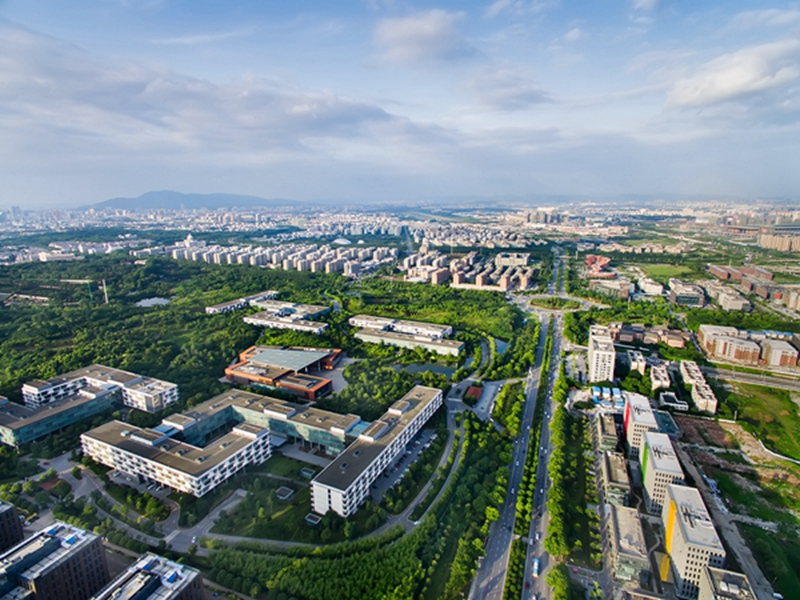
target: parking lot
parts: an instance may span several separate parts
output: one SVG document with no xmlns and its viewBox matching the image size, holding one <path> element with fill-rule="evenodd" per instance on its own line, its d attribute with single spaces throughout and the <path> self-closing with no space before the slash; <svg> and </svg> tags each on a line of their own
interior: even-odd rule
<svg viewBox="0 0 800 600">
<path fill-rule="evenodd" d="M 420 454 L 429 447 L 431 441 L 435 438 L 436 434 L 431 430 L 422 430 L 408 445 L 405 452 L 399 455 L 395 460 L 372 485 L 371 495 L 374 501 L 379 501 L 385 492 L 396 484 L 403 476 L 410 465 L 415 463 L 419 458 Z"/>
</svg>

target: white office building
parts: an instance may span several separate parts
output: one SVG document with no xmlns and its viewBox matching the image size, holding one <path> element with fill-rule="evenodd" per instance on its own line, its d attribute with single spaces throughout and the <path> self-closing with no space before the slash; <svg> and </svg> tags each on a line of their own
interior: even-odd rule
<svg viewBox="0 0 800 600">
<path fill-rule="evenodd" d="M 667 486 L 671 484 L 685 485 L 685 477 L 670 438 L 665 434 L 648 431 L 643 434 L 640 455 L 641 468 L 645 499 L 648 512 L 655 514 L 661 514 Z"/>
<path fill-rule="evenodd" d="M 588 348 L 589 376 L 589 382 L 613 381 L 616 355 L 613 340 L 609 333 L 608 328 L 597 326 L 591 326 Z"/>
</svg>

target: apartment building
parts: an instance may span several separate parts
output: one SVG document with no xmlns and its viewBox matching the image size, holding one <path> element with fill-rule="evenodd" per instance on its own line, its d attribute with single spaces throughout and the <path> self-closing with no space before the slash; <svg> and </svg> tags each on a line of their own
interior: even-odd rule
<svg viewBox="0 0 800 600">
<path fill-rule="evenodd" d="M 638 371 L 643 377 L 646 373 L 647 363 L 642 352 L 637 350 L 626 350 L 626 357 L 628 365 L 631 371 Z"/>
<path fill-rule="evenodd" d="M 649 431 L 643 434 L 640 455 L 642 477 L 644 493 L 647 511 L 654 514 L 661 514 L 667 486 L 671 484 L 685 485 L 685 477 L 671 441 L 668 435 Z"/>
<path fill-rule="evenodd" d="M 681 361 L 680 366 L 680 372 L 685 383 L 692 386 L 691 394 L 692 400 L 698 410 L 715 414 L 718 407 L 718 401 L 712 389 L 707 383 L 702 372 L 695 361 Z"/>
<path fill-rule="evenodd" d="M 643 434 L 648 431 L 653 431 L 657 432 L 659 428 L 648 398 L 639 394 L 625 392 L 624 428 L 626 439 L 628 453 L 628 457 L 632 459 L 638 459 Z"/>
<path fill-rule="evenodd" d="M 708 566 L 701 573 L 698 595 L 698 600 L 757 600 L 757 597 L 747 577 L 743 574 L 719 568 Z"/>
<path fill-rule="evenodd" d="M 619 506 L 627 506 L 629 501 L 631 490 L 631 486 L 627 471 L 625 458 L 622 454 L 614 452 L 603 452 L 600 463 L 600 488 L 603 494 L 603 501 L 607 504 Z"/>
<path fill-rule="evenodd" d="M 604 553 L 607 565 L 614 579 L 619 582 L 643 585 L 648 581 L 650 572 L 650 564 L 647 551 L 647 547 L 638 511 L 633 508 L 628 508 L 623 506 L 609 505 L 606 526 L 606 539 L 608 543 L 608 552 Z"/>
<path fill-rule="evenodd" d="M 609 332 L 608 328 L 599 326 L 592 326 L 590 330 L 588 349 L 589 375 L 589 382 L 613 381 L 615 365 L 616 354 L 613 340 Z"/>
<path fill-rule="evenodd" d="M 0 553 L 22 541 L 24 535 L 20 518 L 14 505 L 4 501 L 0 501 Z"/>
<path fill-rule="evenodd" d="M 680 598 L 690 600 L 698 598 L 699 586 L 704 571 L 708 566 L 720 568 L 724 565 L 726 553 L 700 494 L 696 489 L 671 483 L 667 488 L 662 513 L 665 530 L 664 542 L 667 555 L 661 566 L 661 578 L 666 581 L 670 568 L 674 577 L 676 594 Z"/>
<path fill-rule="evenodd" d="M 651 391 L 654 392 L 659 389 L 667 389 L 671 387 L 671 381 L 666 364 L 659 364 L 657 365 L 653 365 L 650 370 L 651 386 Z"/>
<path fill-rule="evenodd" d="M 202 448 L 179 440 L 177 429 L 164 424 L 152 429 L 137 427 L 115 420 L 82 434 L 81 441 L 84 454 L 96 461 L 109 467 L 137 477 L 142 481 L 151 481 L 197 497 L 203 496 L 250 464 L 261 464 L 269 458 L 271 453 L 269 433 L 267 429 L 248 423 L 240 423 L 234 426 L 230 432 Z"/>
<path fill-rule="evenodd" d="M 102 365 L 94 364 L 87 367 L 45 380 L 34 380 L 23 385 L 22 392 L 26 407 L 37 408 L 76 395 L 81 389 L 92 388 L 118 390 L 123 404 L 147 412 L 159 412 L 179 399 L 178 385 Z"/>
<path fill-rule="evenodd" d="M 97 534 L 57 521 L 53 525 L 0 554 L 0 597 L 12 599 L 49 600 L 88 600 L 109 581 L 109 573 L 101 538 Z"/>
<path fill-rule="evenodd" d="M 354 514 L 369 494 L 371 485 L 385 470 L 391 466 L 413 438 L 442 404 L 444 395 L 439 389 L 416 385 L 409 393 L 393 404 L 384 415 L 364 430 L 352 444 L 311 481 L 312 508 L 316 513 L 324 514 L 331 510 L 344 517 Z"/>
<path fill-rule="evenodd" d="M 201 600 L 205 598 L 202 573 L 196 569 L 167 559 L 152 553 L 146 553 L 101 590 L 93 596 L 91 600 Z"/>
<path fill-rule="evenodd" d="M 767 339 L 761 342 L 762 351 L 761 357 L 769 367 L 795 367 L 798 362 L 798 350 L 791 344 L 785 340 Z"/>
</svg>

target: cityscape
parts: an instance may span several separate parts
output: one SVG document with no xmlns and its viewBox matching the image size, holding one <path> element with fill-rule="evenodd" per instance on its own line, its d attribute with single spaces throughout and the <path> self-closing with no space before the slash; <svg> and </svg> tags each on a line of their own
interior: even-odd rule
<svg viewBox="0 0 800 600">
<path fill-rule="evenodd" d="M 0 600 L 800 600 L 800 184 L 799 169 L 800 8 L 794 4 L 622 0 L 603 4 L 549 0 L 468 0 L 460 3 L 381 0 L 347 3 L 34 0 L 0 2 L 0 429 Z"/>
</svg>

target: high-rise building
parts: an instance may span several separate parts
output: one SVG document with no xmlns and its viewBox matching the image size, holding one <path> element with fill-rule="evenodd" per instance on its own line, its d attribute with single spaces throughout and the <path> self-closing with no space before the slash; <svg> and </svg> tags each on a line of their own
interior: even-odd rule
<svg viewBox="0 0 800 600">
<path fill-rule="evenodd" d="M 608 328 L 597 326 L 593 326 L 590 330 L 588 349 L 589 373 L 589 382 L 613 381 L 616 355 L 613 340 L 609 333 Z"/>
<path fill-rule="evenodd" d="M 20 518 L 14 505 L 4 501 L 0 501 L 0 551 L 4 551 L 22 541 L 24 535 Z"/>
<path fill-rule="evenodd" d="M 665 547 L 667 555 L 661 566 L 661 580 L 666 580 L 670 568 L 674 577 L 676 594 L 679 598 L 692 600 L 697 598 L 702 574 L 707 566 L 723 568 L 726 553 L 700 494 L 695 488 L 671 484 L 667 488 L 662 514 L 665 530 Z"/>
<path fill-rule="evenodd" d="M 203 577 L 199 570 L 171 561 L 150 552 L 141 557 L 132 565 L 91 598 L 94 600 L 204 600 Z"/>
<path fill-rule="evenodd" d="M 608 505 L 607 538 L 609 545 L 609 550 L 605 555 L 614 579 L 618 581 L 631 582 L 640 585 L 646 582 L 649 577 L 650 564 L 645 540 L 638 511 L 632 508 Z"/>
<path fill-rule="evenodd" d="M 629 458 L 634 459 L 638 459 L 641 446 L 642 435 L 647 431 L 659 431 L 658 425 L 656 420 L 648 398 L 642 395 L 629 392 L 625 392 L 625 399 L 624 428 Z"/>
<path fill-rule="evenodd" d="M 665 434 L 648 431 L 643 434 L 640 456 L 644 494 L 648 513 L 661 514 L 667 485 L 672 484 L 685 484 L 685 477 L 669 436 Z"/>
<path fill-rule="evenodd" d="M 51 527 L 38 533 L 0 554 L 0 597 L 36 600 L 87 600 L 108 582 L 109 574 L 103 545 L 100 536 L 65 523 L 55 522 Z"/>
</svg>

